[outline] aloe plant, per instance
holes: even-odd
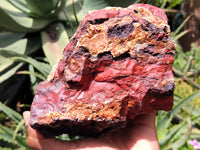
[[[177,123],[179,124],[174,125],[171,123],[174,118],[177,117],[177,113],[186,105],[191,101],[200,96],[200,91],[196,91],[198,92],[195,92],[189,96],[185,98],[180,99],[176,97],[175,96],[175,101],[177,101],[173,108],[170,112],[164,112],[162,111],[158,112],[158,114],[156,120],[156,124],[159,141],[162,150],[169,149],[177,149],[181,147],[187,142],[190,135],[190,127],[199,121],[200,121],[200,116],[198,113],[197,115],[193,117],[183,118]],[[199,137],[200,139],[200,134]]]
[[[2,125],[0,125],[0,143],[3,143],[4,141],[4,146],[0,145],[0,149],[22,149],[27,150],[25,149],[30,149],[27,144],[27,140],[26,137],[27,135],[25,127],[24,122],[22,115],[21,115],[15,111],[8,107],[2,103],[0,101],[0,110],[4,113],[13,121],[12,126],[14,126],[12,129]]]
[[[200,97],[200,83],[197,78],[200,74],[199,67],[200,57],[200,50],[199,46],[195,44],[195,43],[191,45],[191,50],[188,52],[184,52],[178,42],[178,39],[191,31],[185,30],[180,32],[186,23],[190,19],[190,15],[189,17],[185,19],[182,23],[172,34],[173,39],[175,40],[177,47],[176,49],[175,60],[173,67],[173,71],[175,76],[175,83],[176,85],[175,90],[174,105],[173,109],[169,112],[158,112],[157,121],[157,131],[161,149],[165,150],[170,149],[193,149],[188,145],[188,141],[195,138],[200,139],[200,131],[198,127],[200,123],[200,118],[199,114],[200,110],[200,105],[198,105],[198,101]]]

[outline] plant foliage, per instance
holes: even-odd
[[[62,56],[62,52],[75,31],[84,15],[90,10],[99,9],[109,6],[113,6],[126,7],[131,4],[138,2],[152,4],[160,7],[169,12],[174,12],[171,10],[181,4],[182,0],[123,0],[41,0],[1,0],[0,7],[0,94],[0,120],[2,123],[0,126],[0,149],[29,149],[26,143],[26,131],[22,115],[5,105],[10,105],[16,98],[16,96],[20,89],[27,88],[22,86],[28,75],[33,95],[35,93],[38,83],[46,79],[51,69],[59,60]],[[178,42],[179,39],[190,31],[183,28],[191,17],[189,16],[181,23],[179,27],[175,29],[171,36],[175,40],[177,45],[173,69],[175,76],[175,84],[176,84],[173,109],[169,112],[159,111],[157,115],[156,122],[157,131],[160,145],[163,150],[179,149],[184,150],[193,148],[188,144],[188,140],[196,139],[200,140],[200,118],[199,114],[200,110],[200,104],[198,103],[200,96],[200,47],[196,44],[192,44],[190,51],[184,52]],[[67,135],[58,136],[59,139],[70,140],[77,137],[70,137]]]
[[[2,103],[0,101],[0,110],[5,114],[13,121],[12,126],[14,127],[10,127],[10,128],[0,124],[0,144],[2,143],[4,144],[0,145],[0,149],[25,149],[29,149],[28,144],[27,146],[27,141],[26,136],[27,136],[23,118],[20,114],[8,107]]]

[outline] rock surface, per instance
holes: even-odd
[[[167,23],[167,18],[164,12],[160,9],[150,5],[140,4],[135,4],[125,8],[111,7],[99,10],[88,12],[76,32],[63,52],[63,57],[51,73],[46,81],[42,82],[38,85],[36,94],[31,107],[31,114],[30,123],[32,127],[46,136],[53,136],[65,133],[73,135],[92,136],[97,136],[111,130],[125,127],[128,119],[133,119],[136,115],[147,113],[156,110],[171,110],[173,103],[173,96],[174,82],[172,70],[172,66],[174,59],[175,44],[170,35],[170,29]]]

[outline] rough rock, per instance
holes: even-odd
[[[170,30],[165,13],[159,8],[146,4],[135,4],[126,8],[114,7],[105,8],[105,9],[88,12],[82,21],[76,32],[64,50],[62,59],[54,68],[46,81],[42,82],[38,85],[36,94],[31,107],[31,114],[30,123],[32,127],[46,136],[53,136],[65,133],[73,135],[92,136],[97,136],[109,131],[125,127],[128,119],[132,119],[136,116],[141,114],[148,113],[154,110],[171,110],[173,103],[173,96],[174,82],[172,70],[172,66],[174,59],[175,44],[170,35]]]

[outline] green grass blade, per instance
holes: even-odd
[[[26,56],[22,56],[20,57],[12,57],[9,59],[16,61],[20,61],[25,62],[32,65],[40,72],[46,77],[47,77],[50,71],[51,67],[48,65],[44,63],[38,61],[30,57]]]
[[[169,130],[169,132],[165,138],[164,139],[160,139],[159,142],[160,146],[163,147],[167,146],[167,144],[175,135],[184,125],[184,123],[182,123],[178,125],[173,127],[173,128]]]
[[[39,83],[39,82],[36,77],[37,76],[31,75],[30,76],[30,80],[32,87],[31,85],[34,95],[36,92],[37,87]],[[34,67],[30,64],[29,65],[29,71],[35,73]]]
[[[158,117],[159,121],[158,119],[159,124],[157,124],[157,129],[159,133],[160,131],[162,135],[162,130],[165,129],[167,129],[170,125],[173,118],[173,116],[170,112],[166,112],[164,113],[158,116],[160,117]]]
[[[162,117],[159,117],[160,120],[156,121],[160,123],[158,125],[157,123],[157,128],[158,132],[160,132],[164,129],[162,128],[166,129],[169,128],[169,127],[171,123],[171,121],[173,117],[183,106],[183,105],[197,97],[200,96],[200,91],[196,91],[198,92],[194,93],[186,98],[185,98],[181,100],[174,106],[172,110]],[[170,135],[169,134],[167,139],[166,137],[166,139],[161,141],[161,144],[166,144],[169,140],[168,138],[171,138],[174,134],[175,136],[175,134],[178,129],[177,130],[173,130]],[[158,137],[163,137],[162,134],[158,134]]]
[[[58,16],[60,12],[62,12],[63,11],[65,6],[66,6],[66,0],[61,0],[57,2],[58,3],[53,2],[54,4],[52,5],[56,6],[56,10],[50,15],[49,16],[49,17]]]
[[[190,104],[184,107],[182,107],[183,111],[187,113],[191,116],[195,116],[199,114],[200,110],[200,108],[196,107],[194,103],[193,105]]]
[[[200,120],[200,115],[198,115],[191,118],[192,125],[193,124],[194,124],[198,121]]]
[[[76,11],[75,7],[74,0],[72,2],[73,13],[75,18],[76,24],[78,27],[79,23]]]
[[[188,16],[182,23],[171,35],[172,38],[176,38],[176,36],[181,30],[187,22],[191,17],[192,16]]]
[[[198,91],[194,93],[186,98],[185,98],[181,100],[175,105],[174,106],[172,110],[165,115],[164,116],[160,122],[163,122],[159,124],[157,128],[159,129],[157,130],[162,130],[164,128],[168,128],[174,115],[183,107],[183,105],[197,97],[200,96],[200,91]]]
[[[51,69],[50,65],[46,63],[40,62],[35,59],[31,58],[33,57],[24,56],[26,55],[21,55],[12,51],[2,50],[0,51],[0,55],[1,55],[5,57],[10,59],[11,60],[16,61],[25,62],[32,65],[40,72],[41,72],[46,78],[49,73]]]
[[[189,137],[189,134],[184,134],[186,135],[182,135],[184,136],[180,138],[180,139],[173,143],[172,148],[177,149],[183,146],[187,141]]]
[[[16,144],[16,142],[12,143],[12,138],[9,134],[0,132],[0,140],[8,143],[11,145]]]
[[[160,8],[163,9],[165,8],[167,1],[168,0],[164,0],[163,2],[162,0],[162,4]]]
[[[12,148],[2,147],[0,145],[0,150],[14,150]]]
[[[178,95],[174,94],[174,99],[178,101],[180,101],[182,98]]]
[[[194,100],[196,97],[200,96],[200,90],[196,92],[186,98],[185,98],[177,103],[170,112],[170,113],[175,114],[183,107],[183,105],[190,101]]]
[[[80,1],[75,0],[73,5],[73,1],[72,0],[68,1],[70,0],[67,0],[65,4],[65,7],[63,8],[61,13],[59,13],[58,18],[60,20],[64,21],[68,21],[72,23],[73,21],[74,25],[75,25],[76,25],[76,21],[74,17],[76,17],[74,16],[73,7],[74,7],[76,11],[76,16],[78,20],[80,21],[80,19],[78,15],[82,9],[82,5],[83,1],[82,0]],[[76,28],[75,26],[73,27]]]
[[[15,74],[20,67],[22,67],[23,63],[18,63],[20,64],[15,64],[11,65],[7,68],[6,69],[10,68],[9,69],[8,71],[4,73],[4,70],[3,73],[0,72],[0,84],[7,80],[8,79]],[[3,65],[0,64],[0,71],[2,67],[3,69]]]
[[[18,133],[20,129],[24,129],[23,131],[24,131],[25,133],[24,122],[25,124],[24,119],[22,119],[17,126],[14,132],[12,140],[14,142]]]
[[[23,63],[14,62],[13,60],[8,59],[8,57],[24,55],[29,55],[33,53],[38,50],[41,46],[40,37],[34,35],[34,36],[28,38],[24,38],[25,34],[19,33],[10,33],[4,32],[0,34],[0,83],[2,83],[14,75],[18,70],[20,68],[25,64]],[[9,53],[14,53],[11,55],[6,55]]]
[[[69,18],[66,11],[64,10],[63,9],[63,13],[67,21],[67,24],[71,27],[68,27],[72,30],[73,34],[75,31],[75,27],[74,27],[72,22]]]
[[[62,140],[70,140],[69,135],[67,134],[63,134],[59,136],[56,136],[57,139]]]
[[[171,129],[168,130],[170,131],[165,138],[159,141],[159,143],[161,146],[162,147],[172,148],[176,149],[181,147],[181,146],[185,144],[185,143],[188,139],[189,135],[190,136],[189,132],[184,134],[183,137],[175,142],[173,142],[173,145],[168,145],[169,141],[183,128],[189,126],[189,125],[188,121],[185,121],[179,124],[180,125],[175,126]],[[198,121],[200,120],[200,115],[196,115],[198,116],[193,117],[190,119],[192,124],[194,124]]]
[[[163,111],[158,111],[157,115],[156,118],[157,116],[156,121],[156,126],[159,127],[162,125],[162,120],[163,116],[167,113]]]
[[[184,75],[188,74],[186,73],[190,71],[192,62],[194,60],[195,50],[193,47],[190,51],[191,52],[189,56],[188,55],[188,59],[183,71],[184,73]]]
[[[172,143],[172,147],[173,149],[177,149],[183,146],[187,141],[190,135],[190,128],[191,124],[191,120],[189,117],[185,120],[184,124],[184,128],[181,130],[183,130],[180,135],[178,135],[176,136],[180,139],[178,139]]]
[[[173,40],[175,40],[175,41],[179,39],[191,31],[189,30],[184,30],[184,31],[180,33],[175,36],[174,36]]]
[[[183,63],[187,60],[187,56],[183,50],[181,46],[177,41],[176,44],[176,50],[178,58],[181,59],[182,63]],[[175,61],[176,62],[178,59],[175,60]]]
[[[16,135],[16,137],[14,143],[15,144],[16,144],[20,147],[24,147],[29,148],[27,144],[27,140],[26,137],[21,137],[23,136]],[[14,131],[0,124],[0,131],[1,129],[4,133],[8,135],[7,137],[7,141],[8,140],[14,141],[12,140],[13,138]],[[3,138],[2,136],[1,138]]]
[[[23,118],[19,113],[13,110],[12,109],[5,105],[1,102],[0,103],[0,110],[2,111],[8,116],[16,122],[19,123]]]
[[[159,127],[162,123],[162,118],[165,113],[164,111],[158,111],[156,121],[156,126]]]
[[[26,71],[18,71],[17,74],[23,74],[32,75],[42,80],[46,80],[46,77],[43,75],[36,72]]]
[[[197,128],[193,128],[191,132],[190,136],[192,139],[197,138],[195,139],[200,139],[200,130]]]

